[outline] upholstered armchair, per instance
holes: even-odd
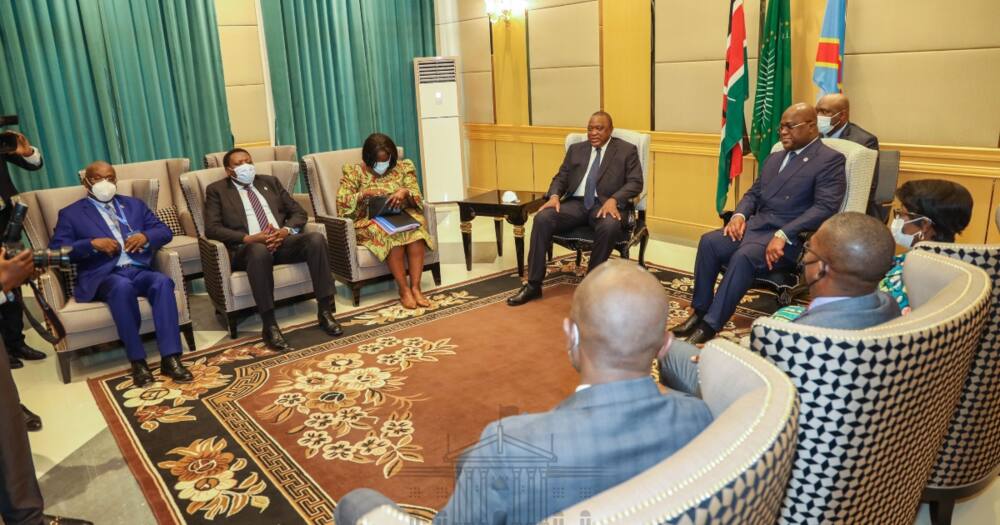
[[[831,139],[823,138],[823,144],[843,154],[847,158],[845,167],[847,183],[845,198],[839,212],[851,211],[866,213],[871,185],[875,172],[875,167],[878,160],[878,152],[853,142],[841,139]],[[797,270],[773,270],[755,279],[754,287],[771,290],[778,294],[778,302],[783,306],[791,305],[794,300],[808,291],[808,287]],[[726,211],[721,217],[726,224],[731,217],[732,211]],[[772,149],[772,154],[782,149],[781,143],[776,143]],[[801,241],[805,241],[812,232],[804,232]]]
[[[54,345],[58,359],[60,376],[64,384],[71,381],[71,359],[81,352],[103,344],[119,341],[116,327],[109,308],[102,302],[78,303],[72,295],[76,277],[75,270],[64,272],[50,268],[40,276],[40,289],[43,296],[53,309],[66,330],[66,336]],[[24,229],[32,247],[36,249],[47,248],[54,231],[60,210],[87,195],[86,189],[80,185],[21,193],[19,197],[29,208],[24,224]],[[174,281],[180,329],[191,351],[195,351],[195,343],[179,253],[170,249],[169,244],[156,253],[155,268],[169,276]],[[159,180],[118,180],[117,193],[139,198],[152,208],[158,200]],[[152,334],[155,329],[151,307],[146,298],[139,298],[141,320],[140,335]]]
[[[545,524],[609,523],[627,525],[639,523],[675,524],[689,523],[742,524],[773,524],[777,518],[794,459],[800,405],[796,390],[787,376],[763,358],[733,344],[717,339],[706,345],[699,364],[702,394],[714,417],[712,424],[684,448],[643,473],[546,519]],[[377,525],[422,523],[391,507],[383,506],[372,511],[359,522]]]
[[[206,190],[211,183],[225,179],[227,175],[224,168],[211,168],[186,173],[181,176],[181,185],[199,234],[198,239],[206,289],[218,316],[227,327],[231,338],[237,338],[237,325],[241,318],[256,311],[246,271],[233,271],[228,251],[223,243],[205,237],[204,211]],[[305,263],[274,265],[274,297],[277,302],[290,302],[312,298],[313,289],[308,269]],[[297,165],[291,162],[276,161],[255,163],[258,174],[275,176],[286,188],[292,187],[298,174]],[[304,232],[316,231],[324,233],[324,229],[314,222],[308,222],[303,229]]]
[[[306,155],[302,160],[302,171],[306,174],[310,196],[317,221],[325,227],[329,246],[329,255],[335,279],[347,285],[352,291],[354,305],[359,306],[361,288],[372,283],[392,279],[388,265],[376,257],[366,248],[358,244],[353,220],[338,216],[336,202],[344,164],[361,163],[361,147]],[[424,270],[430,270],[436,285],[441,283],[439,250],[427,250]],[[437,246],[437,223],[434,204],[424,202],[424,212],[429,232]],[[403,158],[403,149],[397,147],[399,158]]]
[[[156,201],[149,206],[158,217],[170,228],[174,235],[173,239],[165,248],[175,251],[180,258],[182,271],[186,280],[201,277],[201,262],[198,250],[197,235],[194,223],[183,196],[180,186],[180,175],[190,170],[190,161],[186,158],[174,158],[113,165],[119,180],[151,179],[157,180],[160,188]],[[80,170],[78,174],[82,177],[85,170]]]
[[[987,316],[991,285],[989,277],[980,268],[938,255],[914,249],[907,257],[903,277],[913,309],[908,315],[862,331],[824,329],[768,318],[757,319],[751,329],[750,349],[764,356],[789,376],[798,390],[801,403],[797,456],[781,513],[781,523],[913,523],[926,482],[938,455],[960,395]]]
[[[975,494],[994,481],[1000,471],[1000,245],[976,245],[923,242],[917,244],[915,249],[943,255],[977,266],[987,273],[993,284],[989,312],[964,383],[958,405],[952,416],[947,433],[923,496],[923,500],[930,503],[932,524],[943,525],[950,523],[955,501]]]
[[[242,148],[249,152],[255,163],[270,161],[282,161],[297,162],[296,146],[292,145],[280,145],[278,146],[264,146],[250,147]],[[203,168],[214,168],[223,167],[222,160],[226,151],[207,153],[203,158]]]
[[[638,243],[639,246],[638,261],[640,265],[644,265],[644,257],[649,235],[646,225],[646,210],[648,190],[649,156],[651,138],[649,134],[619,128],[615,128],[612,133],[612,137],[618,138],[636,146],[643,178],[643,191],[629,203],[623,216],[625,232],[623,239],[616,247],[623,258],[629,258],[629,250]],[[588,224],[553,236],[554,243],[576,252],[576,266],[581,266],[582,252],[590,250],[594,241],[594,231]],[[586,133],[570,133],[565,140],[565,149],[568,150],[571,145],[587,140]],[[552,258],[551,247],[548,259]]]

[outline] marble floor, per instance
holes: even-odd
[[[44,419],[44,430],[30,434],[34,460],[49,512],[86,518],[100,524],[148,524],[155,523],[138,486],[124,462],[86,384],[86,379],[125,368],[124,355],[114,351],[87,355],[73,362],[73,382],[66,386],[59,380],[55,358],[32,362],[14,373],[23,401]],[[440,208],[438,216],[443,285],[448,285],[516,266],[510,225],[505,227],[503,256],[497,256],[493,220],[481,218],[473,222],[473,264],[471,272],[466,270],[458,224],[458,209],[454,206]],[[975,497],[963,501],[956,507],[954,523],[958,525],[1000,524],[1000,483],[993,483],[988,489]],[[211,303],[198,282],[191,303],[198,348],[206,348],[227,339],[227,333],[213,315]],[[654,238],[647,251],[647,260],[670,267],[689,270],[693,267],[695,251],[693,247]],[[315,303],[309,301],[278,309],[279,324],[288,325],[314,319]],[[391,282],[364,288],[361,307],[396,298],[396,292]],[[338,285],[336,304],[338,315],[353,310],[349,290]],[[260,321],[251,317],[239,325],[240,336],[256,335],[260,329]],[[33,347],[52,352],[36,333],[30,333],[27,340]],[[916,524],[930,524],[926,506],[922,506]],[[157,359],[153,341],[146,344],[151,361]],[[425,290],[433,288],[431,276],[425,272],[423,284]],[[567,253],[557,247],[556,255]]]

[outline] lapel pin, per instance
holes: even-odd
[[[809,160],[809,158],[808,157],[804,157],[803,160],[803,162],[808,162]]]

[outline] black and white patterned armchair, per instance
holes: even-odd
[[[957,407],[952,417],[947,433],[923,496],[924,501],[930,503],[932,523],[944,525],[950,523],[955,500],[976,494],[994,481],[1000,471],[1000,245],[970,245],[926,242],[917,244],[915,249],[939,254],[963,261],[983,269],[989,276],[993,284],[989,313],[968,372]]]
[[[546,519],[543,523],[548,525],[665,523],[674,524],[773,524],[777,518],[794,459],[799,405],[795,389],[788,377],[761,357],[726,341],[716,340],[705,346],[700,363],[701,389],[715,419],[709,427],[685,447],[655,466],[633,478]],[[408,524],[424,523],[389,506],[383,506],[372,511],[357,522],[373,525]]]
[[[979,268],[942,256],[916,250],[908,255],[903,274],[913,309],[908,315],[860,332],[806,326],[768,318],[757,319],[752,327],[750,349],[768,358],[791,377],[798,390],[801,402],[797,457],[781,514],[781,523],[913,523],[921,497],[956,406],[987,315],[991,285],[989,277]]]

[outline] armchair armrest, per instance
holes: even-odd
[[[322,234],[325,238],[327,235],[326,227],[322,224],[311,220],[306,223],[302,229],[303,233],[307,233],[316,232]]]
[[[430,203],[424,203],[424,208],[423,212],[427,223],[428,232],[434,241],[435,246],[438,246],[437,238],[438,240],[437,229],[438,227],[436,217],[436,206]]]
[[[357,245],[356,232],[352,219],[324,215],[317,215],[317,222],[325,228],[328,245],[328,256],[332,272],[336,275],[344,277],[351,281],[357,280],[360,275],[360,267],[357,258]]]
[[[179,319],[182,324],[190,320],[190,307],[185,289],[182,268],[180,262],[179,254],[175,251],[167,249],[161,249],[156,252],[154,259],[154,265],[156,270],[167,275],[174,283],[174,288],[182,293],[186,304],[184,310],[187,314],[187,319]]]
[[[188,209],[178,211],[178,217],[185,234],[192,237],[198,237],[197,229],[192,214]]]
[[[723,221],[723,227],[725,227],[730,221],[735,212],[732,210],[726,210],[719,214],[720,219]],[[808,241],[815,232],[815,230],[804,230],[799,233],[798,238],[798,242],[801,243]]]
[[[45,299],[49,304],[57,313],[65,307],[66,301],[66,295],[60,280],[53,269],[49,269],[40,275],[39,280],[39,288]]]
[[[293,193],[292,196],[295,201],[305,210],[309,218],[311,219],[315,217],[315,214],[310,196],[308,193]]]
[[[203,269],[206,290],[217,307],[221,307],[226,311],[234,310],[234,301],[231,289],[231,279],[232,269],[228,251],[223,243],[198,236],[199,248]]]

